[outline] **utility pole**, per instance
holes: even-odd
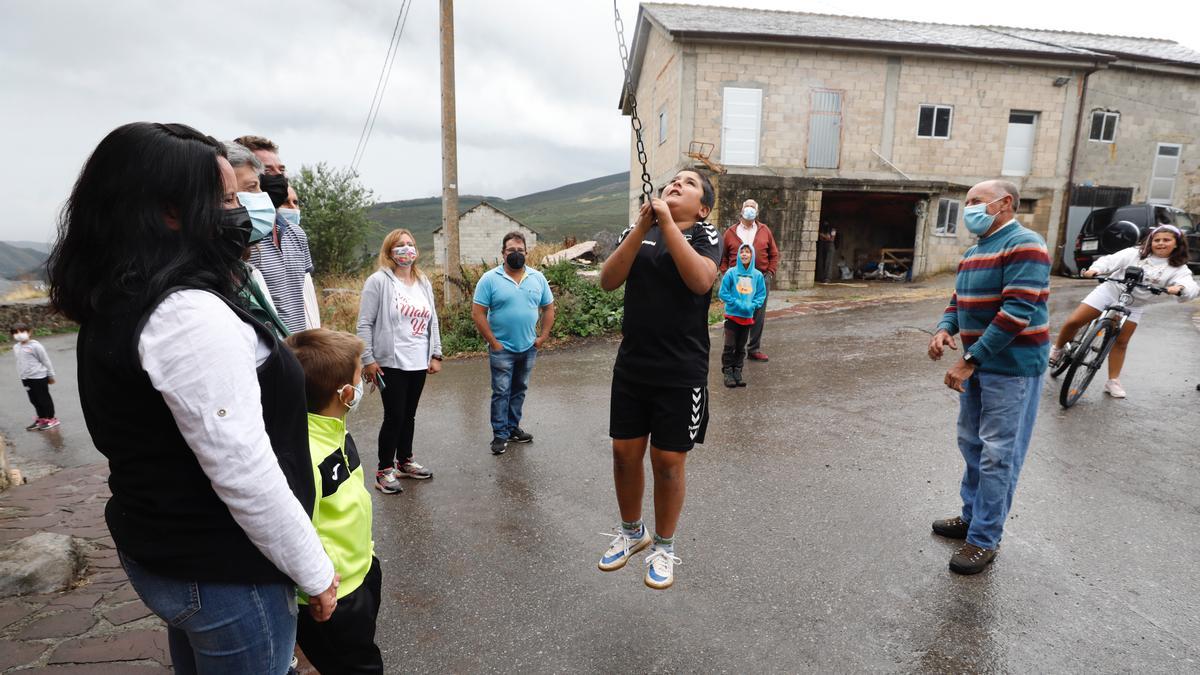
[[[447,306],[459,301],[462,295],[459,285],[462,281],[461,276],[458,219],[457,153],[454,66],[453,0],[440,0],[441,72],[443,185],[442,208],[442,227],[446,244],[445,248],[446,256],[444,274],[443,304]]]

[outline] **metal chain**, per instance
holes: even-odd
[[[637,101],[633,87],[629,56],[624,37],[624,26],[617,5],[617,0],[614,1],[615,26],[618,38],[620,56],[625,75],[625,89],[629,100],[631,115],[631,126],[635,134],[637,155],[642,170],[641,175],[643,196],[642,200],[643,204],[651,199],[654,191],[652,180],[647,168],[648,161],[642,135],[642,124],[637,111]]]

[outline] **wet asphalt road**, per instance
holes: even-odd
[[[770,364],[747,364],[747,389],[725,390],[714,372],[708,440],[688,457],[688,497],[675,546],[682,560],[674,589],[654,592],[642,585],[642,556],[618,572],[601,573],[594,566],[617,519],[606,430],[609,380],[615,341],[545,352],[535,367],[524,425],[537,439],[496,459],[488,453],[488,374],[484,360],[453,361],[428,384],[418,416],[417,458],[437,475],[387,498],[374,491],[376,548],[385,572],[378,640],[390,672],[567,671],[1085,671],[1196,672],[1200,667],[1200,458],[1195,441],[1200,404],[1200,338],[1190,320],[1195,306],[1150,307],[1130,350],[1123,381],[1131,398],[1117,402],[1100,393],[1101,382],[1070,412],[1058,408],[1056,386],[1046,384],[1039,419],[999,558],[986,573],[964,579],[945,569],[955,545],[929,534],[930,520],[957,513],[961,459],[954,443],[956,396],[940,383],[945,366],[924,357],[927,334],[944,302],[926,301],[773,321],[765,331]],[[66,384],[56,390],[66,422],[59,449],[41,435],[15,431],[16,452],[63,464],[97,462]],[[371,396],[350,423],[363,455],[372,455],[380,413],[377,396]],[[1057,281],[1051,309],[1055,326],[1091,285]],[[24,421],[26,402],[10,378],[1,390],[5,431]],[[73,337],[47,339],[64,383],[73,383]]]

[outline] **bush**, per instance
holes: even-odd
[[[307,235],[314,266],[319,273],[337,275],[357,273],[365,267],[374,253],[366,246],[366,235],[370,221],[366,214],[373,201],[373,193],[361,185],[356,173],[350,169],[333,169],[320,162],[314,167],[304,166],[292,183],[302,204],[302,227]]]
[[[613,291],[604,291],[598,284],[578,275],[574,265],[565,261],[542,270],[554,291],[557,312],[555,324],[552,330],[553,337],[560,339],[571,337],[588,337],[612,332],[620,329],[623,316],[624,287]]]

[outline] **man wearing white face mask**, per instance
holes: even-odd
[[[248,190],[242,180],[242,172],[234,165],[239,181],[239,199],[250,211],[254,227],[254,237],[262,236],[261,241],[252,248],[249,262],[262,273],[276,310],[289,332],[293,333],[315,326],[306,307],[305,291],[314,270],[306,233],[299,226],[299,219],[294,223],[276,210],[276,204],[268,193],[287,194],[289,187],[274,145],[260,137],[244,136],[243,139],[257,140],[258,144],[251,148],[234,144],[247,150],[255,150],[251,156],[257,165],[259,188]],[[268,165],[261,160],[265,155],[272,164]]]
[[[754,267],[764,275],[768,294],[778,268],[780,257],[779,250],[770,228],[758,219],[759,213],[758,203],[752,199],[746,199],[742,206],[737,223],[726,229],[723,239],[723,249],[720,270],[723,273],[730,268],[736,268],[738,251],[742,244],[750,245],[754,250]],[[766,298],[763,303],[755,312],[747,345],[748,358],[753,361],[765,362],[769,360],[767,356],[762,350],[761,344],[766,308]]]
[[[263,166],[260,160],[246,148],[235,142],[224,142],[226,152],[234,172],[237,202],[246,209],[251,221],[251,232],[247,240],[248,246],[242,259],[249,271],[248,283],[241,289],[240,293],[250,314],[274,333],[281,340],[287,337],[291,332],[283,322],[276,309],[264,276],[249,260],[255,245],[272,232],[275,210],[270,197],[262,191],[260,178]]]
[[[957,351],[953,334],[962,333],[964,353],[943,377],[946,386],[960,393],[957,440],[966,465],[960,487],[961,515],[933,522],[933,533],[966,542],[951,557],[949,568],[959,574],[977,574],[995,559],[1035,422],[1043,373],[1047,366],[1049,353],[1048,301],[1050,261],[1043,238],[1015,220],[1014,210],[1019,201],[1018,187],[1008,181],[994,180],[977,184],[968,192],[963,217],[967,229],[980,240],[965,253],[958,269],[955,292],[927,348],[930,359],[939,360],[947,347]]]

